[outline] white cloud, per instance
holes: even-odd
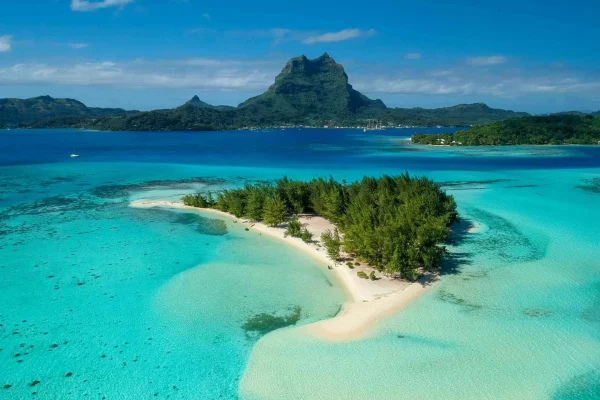
[[[322,34],[307,37],[302,41],[304,44],[327,43],[342,41],[362,37],[367,37],[375,35],[376,31],[373,29],[366,30],[354,29],[345,29],[340,31],[334,32],[329,32]]]
[[[235,30],[225,31],[224,34],[229,35],[236,37],[249,37],[254,39],[257,38],[265,38],[271,40],[271,46],[276,46],[282,42],[288,40],[300,40],[299,36],[301,33],[297,31],[293,31],[289,29],[276,27],[271,29],[245,30]],[[306,37],[306,35],[303,35],[302,38]]]
[[[258,93],[270,86],[285,61],[278,58],[248,59],[195,57],[186,59],[138,59],[116,62],[58,63],[0,64],[0,87],[11,85],[95,86],[93,87],[188,89]],[[383,65],[355,64],[351,66],[350,82],[357,89],[373,97],[397,94],[404,95],[463,96],[470,101],[480,101],[491,97],[510,99],[532,97],[544,99],[573,96],[598,102],[598,94],[600,90],[600,71],[553,67],[548,65],[524,68],[499,68],[489,69],[461,64],[430,68],[407,67],[409,63],[390,65],[385,70]]]
[[[487,66],[503,64],[509,61],[506,56],[498,55],[492,56],[484,56],[469,58],[466,60],[467,64],[474,66]]]
[[[513,69],[501,71],[490,71],[456,66],[457,67],[440,70],[406,70],[387,76],[369,74],[355,77],[352,84],[356,89],[368,93],[443,95],[465,95],[477,98],[492,96],[496,97],[511,98],[522,96],[557,94],[576,94],[580,96],[590,98],[594,96],[600,88],[600,74],[592,71],[584,72],[547,68]]]
[[[417,78],[393,79],[378,78],[369,82],[363,81],[358,82],[353,86],[358,89],[373,93],[415,94],[430,94],[435,95],[464,94],[472,91],[472,84],[467,82],[447,82],[430,79]]]
[[[68,43],[68,46],[73,49],[81,49],[86,48],[90,45],[86,43]]]
[[[83,11],[81,12],[93,11],[104,8],[115,6],[123,6],[127,4],[131,3],[136,0],[101,0],[97,1],[83,0],[71,0],[71,10],[76,11]]]
[[[13,36],[5,35],[4,36],[0,36],[0,53],[9,52],[11,51],[12,47],[11,43],[12,37]]]
[[[404,59],[414,60],[415,59],[420,59],[422,56],[422,54],[418,53],[407,53],[406,55],[405,53]]]
[[[134,88],[174,88],[178,89],[201,88],[219,90],[253,91],[266,88],[272,82],[275,72],[267,72],[254,68],[221,68],[218,62],[205,62],[199,67],[170,64],[166,67],[161,64],[145,63],[139,62],[125,63],[104,62],[92,63],[82,63],[69,66],[56,66],[45,64],[18,64],[0,69],[0,84],[40,84],[75,86],[108,86]]]

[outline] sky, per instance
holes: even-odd
[[[503,0],[437,0],[317,1],[111,0],[0,0],[0,97],[32,97],[42,95],[76,98],[90,106],[117,107],[142,110],[177,107],[196,94],[204,101],[214,104],[235,105],[266,90],[289,59],[302,54],[312,59],[326,52],[343,65],[353,87],[372,98],[380,98],[390,107],[439,107],[465,103],[484,102],[492,107],[539,113],[573,110],[600,110],[600,0]]]

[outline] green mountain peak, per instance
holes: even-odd
[[[194,95],[189,101],[185,103],[185,105],[189,105],[197,107],[213,107],[213,106],[205,102],[201,101],[199,97],[196,95]]]
[[[321,56],[312,60],[303,55],[290,59],[272,84],[264,94],[252,98],[241,104],[239,108],[248,108],[285,116],[292,119],[299,118],[305,118],[318,120],[339,118],[355,113],[360,110],[370,108],[385,109],[385,105],[379,100],[372,100],[355,90],[348,82],[348,77],[342,65],[338,63],[326,53]]]
[[[272,84],[263,94],[250,98],[236,107],[211,105],[202,101],[197,95],[181,106],[173,109],[136,113],[118,109],[108,109],[92,108],[74,100],[44,96],[32,99],[0,99],[0,126],[57,127],[69,127],[112,130],[141,130],[158,131],[235,129],[247,127],[298,126],[366,126],[374,120],[385,126],[437,126],[462,126],[480,124],[529,115],[523,113],[491,108],[483,103],[465,104],[435,109],[415,108],[389,108],[380,100],[373,100],[353,88],[342,65],[338,63],[326,52],[313,60],[303,55],[292,58],[287,62]]]

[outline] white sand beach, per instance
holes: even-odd
[[[235,218],[233,215],[216,210],[186,206],[181,202],[162,200],[136,200],[129,203],[132,208],[149,208],[154,207],[182,209],[214,215],[243,223],[250,229],[280,240],[314,257],[324,268],[333,267],[330,271],[347,291],[350,300],[345,304],[341,312],[332,319],[321,321],[301,327],[310,334],[323,339],[339,341],[356,340],[367,336],[376,322],[400,310],[425,293],[435,281],[435,277],[427,277],[413,283],[386,277],[371,267],[362,263],[353,269],[342,263],[335,264],[328,256],[320,241],[320,235],[328,229],[333,230],[334,225],[325,218],[307,215],[299,216],[299,220],[313,234],[314,242],[306,243],[299,238],[285,237],[285,227],[270,227],[262,223]],[[357,271],[364,271],[367,275],[374,271],[378,279],[373,281],[357,277]]]

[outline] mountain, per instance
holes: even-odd
[[[189,106],[198,107],[202,107],[213,108],[213,106],[205,102],[201,101],[199,97],[196,94],[195,96],[184,104],[184,106],[189,105]]]
[[[549,114],[546,115],[575,115],[582,116],[589,115],[596,116],[600,116],[600,111],[592,112],[594,111],[566,111],[562,112],[558,112]]]
[[[235,107],[228,106],[222,105],[215,106],[205,102],[201,100],[200,99],[196,94],[192,98],[183,105],[181,107],[185,108],[185,107],[189,106],[193,107],[208,108],[217,109],[219,110],[234,109]]]
[[[36,98],[22,99],[10,98],[0,99],[0,127],[5,126],[16,126],[20,124],[33,123],[54,118],[75,117],[103,117],[111,115],[121,115],[133,112],[117,108],[98,108],[88,107],[84,104],[74,99],[62,98],[53,98],[49,96],[34,97]]]
[[[82,115],[77,117],[61,118],[22,124],[21,126],[39,128],[54,127],[86,128],[104,130],[168,131],[183,130],[221,130],[257,127],[294,126],[367,126],[370,120],[376,119],[385,126],[467,126],[499,121],[510,118],[522,117],[530,114],[491,108],[482,103],[460,105],[435,109],[413,108],[388,108],[380,99],[373,100],[353,88],[343,67],[326,53],[312,61],[303,55],[289,60],[271,86],[262,94],[246,100],[237,107],[214,106],[202,101],[197,95],[181,106],[170,110],[158,110],[119,116],[112,112],[110,116],[98,118],[94,115]]]
[[[517,118],[529,116],[528,113],[492,108],[483,103],[476,103],[472,104],[462,104],[454,106],[434,109],[414,108],[402,108],[388,109],[392,118],[400,124],[405,125],[436,126],[436,125],[449,126],[465,126],[476,125],[500,121],[511,118]]]
[[[249,115],[261,115],[276,121],[322,121],[326,119],[335,119],[346,118],[360,111],[371,109],[383,110],[387,108],[381,100],[372,100],[355,90],[348,82],[348,77],[342,66],[334,61],[328,54],[324,54],[316,59],[310,60],[303,55],[290,60],[265,93],[247,100],[238,106],[240,112]]]

